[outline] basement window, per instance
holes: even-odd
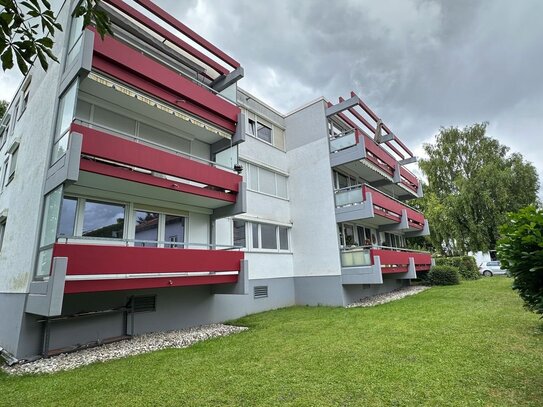
[[[152,295],[150,296],[134,296],[129,299],[129,307],[133,307],[134,313],[149,312],[156,312],[156,295]]]

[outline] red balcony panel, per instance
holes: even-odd
[[[106,0],[106,2],[114,6],[134,19],[177,46],[221,74],[226,74],[230,71],[216,62],[181,39],[177,36],[161,26],[150,18],[141,13],[121,0]],[[177,22],[188,30],[191,30],[179,22]],[[208,42],[206,40],[200,37],[203,41]],[[229,58],[225,53],[224,55]],[[165,13],[167,16],[171,17]]]
[[[153,186],[210,198],[235,203],[237,198],[236,194],[229,194],[219,191],[215,191],[211,189],[203,188],[157,177],[149,174],[133,171],[128,168],[120,167],[85,159],[81,159],[80,166],[80,170],[124,180],[135,182],[142,184]]]
[[[420,182],[416,176],[404,167],[401,167],[400,172],[401,177],[402,179],[402,183],[410,189],[417,193],[418,190],[419,182]]]
[[[231,133],[235,132],[237,120],[240,109],[236,106],[217,96],[205,88],[194,83],[138,51],[109,36],[102,40],[95,31],[94,52],[92,66],[96,69],[162,100],[223,128]]]
[[[380,216],[387,217],[400,223],[403,210],[406,210],[409,224],[409,226],[418,229],[423,229],[424,225],[425,219],[423,214],[408,206],[367,185],[363,185],[363,194],[365,201],[367,192],[371,193],[375,213]]]
[[[240,251],[183,249],[117,246],[70,244],[54,244],[53,257],[68,257],[67,276],[88,276],[90,279],[66,281],[65,293],[73,293],[95,291],[105,291],[205,284],[233,283],[237,281],[239,275],[197,275],[191,276],[190,273],[213,272],[239,272],[244,253]],[[152,276],[157,273],[187,273],[187,277],[175,274],[171,276]],[[147,278],[137,278],[137,274],[145,274]],[[132,278],[115,277],[129,274]]]
[[[237,192],[242,178],[241,176],[180,156],[148,146],[108,134],[104,132],[74,123],[70,129],[83,135],[82,153],[95,157],[109,160],[145,169],[228,190]]]
[[[373,265],[373,257],[379,255],[383,274],[391,273],[408,272],[409,258],[414,258],[415,266],[416,271],[426,271],[430,269],[431,265],[431,254],[427,253],[404,251],[398,251],[383,249],[370,249],[370,256]]]
[[[364,134],[365,148],[371,154],[366,156],[366,160],[367,159],[382,169],[388,174],[393,177],[395,169],[397,163],[393,156],[386,151],[368,136]]]

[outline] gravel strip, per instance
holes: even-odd
[[[185,348],[200,341],[241,332],[249,328],[220,324],[211,324],[182,330],[145,334],[136,336],[131,339],[104,345],[75,352],[38,360],[33,362],[15,365],[11,367],[4,366],[3,370],[9,374],[17,375],[37,373],[52,373],[65,370],[70,370],[93,363],[116,359],[167,348]]]
[[[430,288],[431,287],[425,286],[410,286],[402,288],[386,293],[380,294],[370,297],[362,299],[357,302],[349,304],[346,308],[359,307],[369,307],[377,305],[383,304],[409,296],[417,294]]]

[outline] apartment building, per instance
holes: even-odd
[[[430,270],[431,255],[406,249],[406,239],[430,233],[425,216],[404,202],[422,196],[420,181],[405,167],[416,160],[409,149],[354,92],[336,103],[320,98],[284,115],[237,86],[244,69],[232,58],[148,0],[104,0],[102,7],[110,14],[115,35],[102,40],[92,28],[82,29],[82,20],[73,16],[76,1],[56,1],[64,31],[57,36],[54,51],[61,59],[46,72],[34,66],[24,80],[1,123],[0,150],[0,351],[8,360],[27,359],[121,339],[145,332],[176,329],[231,319],[251,313],[297,304],[344,306],[362,298],[404,286],[419,273]]]

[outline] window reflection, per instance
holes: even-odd
[[[165,215],[165,241],[174,242],[184,242],[185,228],[185,221],[184,217],[180,216],[170,215]],[[183,248],[183,245],[175,244],[170,245],[166,244],[165,247],[172,248]]]
[[[73,198],[68,198],[63,198],[60,219],[58,232],[58,236],[62,236],[65,237],[74,235],[74,231],[76,212],[77,203],[77,199]]]
[[[157,243],[145,242],[140,241],[158,241],[158,237],[159,215],[158,213],[143,211],[135,211],[135,246],[148,247],[157,247]]]
[[[86,201],[84,210],[83,229],[82,236],[95,237],[112,238],[123,239],[125,212],[123,205],[89,201]]]

